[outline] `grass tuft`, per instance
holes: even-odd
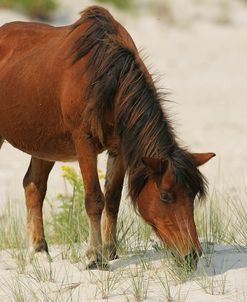
[[[10,263],[6,260],[7,267],[16,267],[14,274],[18,276],[14,281],[0,282],[1,288],[3,287],[8,294],[11,301],[62,301],[80,301],[80,288],[82,292],[87,287],[93,288],[87,301],[94,301],[99,298],[106,300],[110,299],[122,292],[127,301],[142,301],[146,299],[152,299],[153,292],[153,284],[157,289],[156,295],[161,296],[166,301],[187,301],[189,290],[187,281],[195,281],[191,284],[199,285],[204,292],[211,295],[223,295],[228,294],[227,289],[228,270],[230,261],[223,259],[218,250],[218,244],[233,244],[245,254],[247,243],[246,239],[247,211],[244,204],[239,201],[223,197],[216,193],[212,194],[205,206],[197,207],[195,211],[196,221],[199,237],[203,244],[204,256],[200,260],[196,271],[190,271],[187,262],[177,265],[170,253],[156,238],[150,227],[137,217],[131,205],[122,207],[118,218],[118,253],[122,258],[110,263],[108,272],[98,270],[86,272],[80,272],[80,265],[85,263],[85,250],[88,233],[88,226],[87,217],[84,207],[84,199],[85,195],[80,175],[73,168],[63,167],[63,177],[71,193],[60,194],[58,198],[58,205],[50,204],[50,211],[45,228],[49,245],[56,244],[57,246],[50,249],[56,251],[57,256],[52,259],[55,261],[62,258],[61,265],[66,263],[62,270],[66,270],[66,277],[58,278],[58,272],[51,263],[42,263],[35,258],[29,266],[26,245],[24,210],[17,209],[16,204],[10,203],[0,221],[1,232],[0,243],[0,249],[8,249],[7,254],[11,256]],[[78,273],[89,277],[88,283],[74,278],[77,274],[71,274],[71,267],[78,269]],[[246,295],[241,293],[236,293],[236,301],[245,301]],[[79,262],[79,266],[73,264]],[[3,251],[3,256],[7,251]],[[74,296],[78,293],[78,298]]]
[[[79,243],[83,242],[87,239],[89,234],[89,230],[88,221],[84,204],[85,195],[84,191],[83,184],[81,177],[74,168],[66,166],[62,167],[64,181],[69,185],[72,190],[72,194],[67,193],[58,195],[58,200],[59,206],[54,205],[54,202],[49,202],[50,208],[51,218],[47,223],[50,230],[49,237],[49,241],[56,244],[61,244],[72,245],[75,243]]]

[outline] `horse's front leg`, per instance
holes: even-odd
[[[104,196],[101,189],[98,176],[97,167],[97,153],[95,148],[91,140],[86,137],[83,133],[75,131],[73,135],[76,148],[77,156],[79,163],[84,184],[85,194],[85,206],[86,210],[89,220],[89,239],[88,246],[86,254],[87,258],[87,269],[100,267],[105,264],[103,263],[102,250],[101,225],[101,219],[102,213],[104,206]]]
[[[32,157],[30,164],[23,181],[23,184],[25,192],[27,212],[27,218],[28,230],[30,249],[32,253],[44,252],[48,257],[48,249],[44,234],[42,212],[43,201],[46,193],[48,176],[55,162],[50,162],[37,159]]]
[[[114,156],[116,155],[109,154],[108,156],[106,177],[105,186],[105,206],[103,214],[103,222],[102,226],[104,255],[108,260],[112,260],[117,258],[117,238],[116,234],[117,230],[117,220],[122,190],[125,172],[125,170],[122,159],[120,155]]]

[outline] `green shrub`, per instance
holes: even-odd
[[[5,0],[0,0],[0,6],[10,8],[16,9],[24,12],[33,17],[41,19],[49,19],[49,18],[54,10],[56,9],[57,5],[57,4],[56,0]]]
[[[83,183],[80,175],[76,172],[74,168],[66,166],[62,166],[63,173],[63,177],[66,184],[67,182],[71,188],[72,186],[72,194],[59,194],[58,198],[60,205],[58,208],[54,208],[54,204],[50,202],[51,210],[51,218],[48,224],[51,228],[51,241],[55,243],[62,244],[67,244],[80,243],[86,240],[88,236],[88,222],[84,204],[84,199],[85,195],[84,192]]]

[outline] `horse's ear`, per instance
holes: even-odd
[[[157,174],[163,174],[166,169],[168,165],[168,161],[166,160],[156,158],[152,158],[144,157],[142,159],[143,164],[150,169],[152,173]]]
[[[214,153],[193,153],[192,156],[196,165],[196,166],[200,166],[204,164],[210,160],[212,158],[216,156],[216,154]]]

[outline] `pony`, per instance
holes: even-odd
[[[162,106],[165,96],[159,92],[152,77],[143,62],[131,37],[124,27],[118,23],[106,9],[98,6],[91,6],[82,11],[80,19],[72,25],[57,27],[44,24],[25,22],[14,22],[0,26],[0,147],[5,140],[15,147],[31,155],[31,161],[23,181],[27,212],[27,225],[30,248],[33,253],[44,253],[48,255],[48,247],[45,239],[42,216],[43,201],[46,193],[48,176],[56,161],[78,161],[85,188],[85,206],[89,222],[90,233],[86,256],[88,268],[94,268],[117,257],[117,240],[116,236],[117,218],[125,174],[127,175],[129,192],[134,208],[153,229],[166,246],[171,249],[178,259],[186,259],[191,267],[197,262],[202,250],[197,234],[193,213],[195,197],[204,198],[206,191],[206,180],[197,168],[214,157],[215,153],[192,153],[180,146],[168,117]],[[97,171],[97,155],[104,150],[108,151],[107,169],[104,194],[101,189]]]

